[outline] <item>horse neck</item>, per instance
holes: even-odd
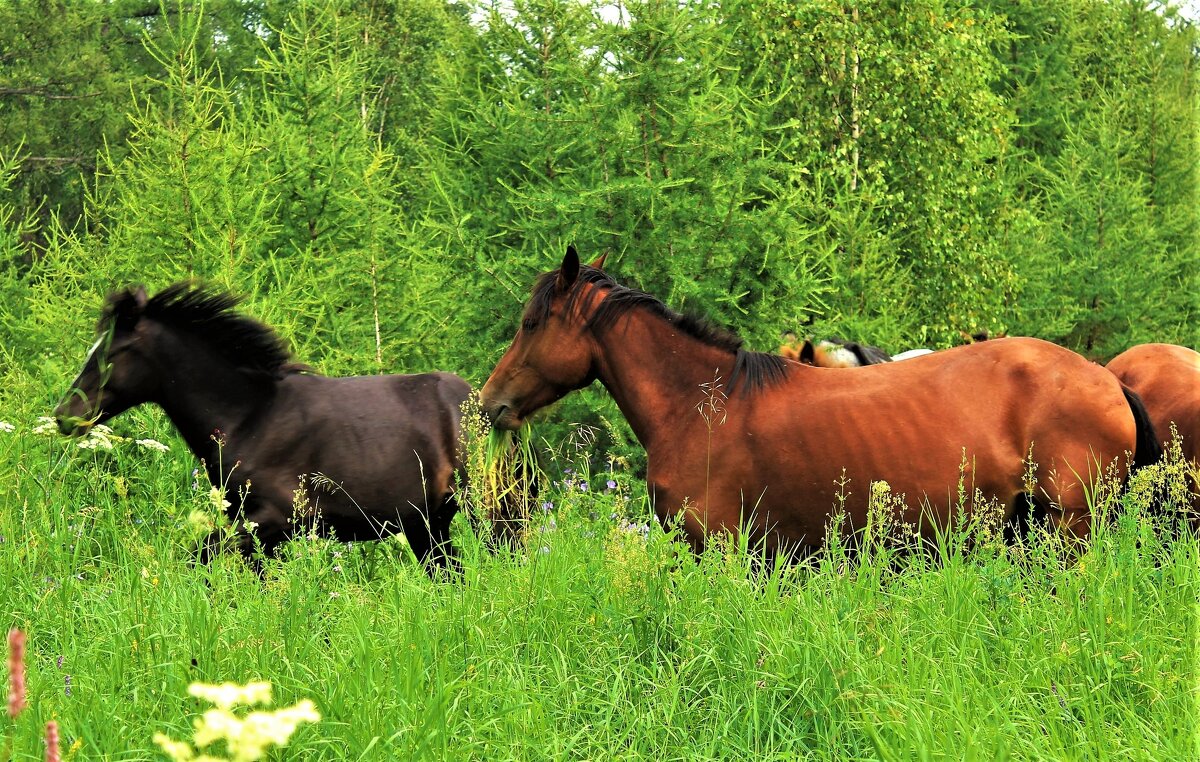
[[[233,462],[237,452],[228,452],[230,445],[236,445],[236,435],[273,394],[274,384],[265,380],[261,374],[253,374],[232,364],[203,339],[186,333],[163,329],[157,342],[159,351],[154,354],[162,382],[158,403],[179,431],[193,453],[214,467],[217,458]],[[225,443],[226,452],[220,452],[216,437]]]
[[[736,356],[732,351],[713,346],[682,331],[667,321],[644,310],[632,309],[629,313],[597,336],[597,377],[613,397],[642,445],[649,451],[665,429],[677,434],[682,427],[704,422],[699,406],[710,393],[707,387],[716,381],[721,392],[727,394]]]

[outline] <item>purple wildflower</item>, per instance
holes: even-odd
[[[579,484],[579,491],[588,491],[589,487],[588,482],[581,480]]]
[[[617,481],[610,479],[606,483],[606,491],[611,491],[617,487]]]

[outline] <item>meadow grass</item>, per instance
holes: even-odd
[[[549,463],[551,474],[521,550],[489,551],[462,519],[455,524],[465,569],[459,582],[430,582],[400,539],[355,545],[306,538],[291,542],[259,579],[237,556],[218,557],[209,567],[194,563],[197,517],[212,511],[208,485],[194,480],[195,463],[158,414],[135,410],[113,425],[126,438],[107,450],[32,432],[34,420],[10,420],[16,430],[0,433],[0,624],[27,632],[29,708],[14,720],[0,719],[14,759],[40,759],[45,722],[57,719],[65,759],[164,759],[152,737],[188,738],[203,704],[187,694],[191,683],[270,681],[280,706],[311,698],[322,719],[299,727],[280,759],[394,759],[1183,759],[1200,757],[1197,734],[1198,544],[1193,536],[1173,538],[1146,513],[1147,485],[1107,501],[1091,546],[1074,561],[1056,538],[1038,533],[1014,549],[951,533],[938,554],[900,554],[883,542],[852,558],[836,546],[812,563],[761,570],[736,542],[715,542],[699,559],[645,516],[644,487],[620,472],[588,474],[586,451]],[[168,454],[134,443],[143,436],[169,443]]]

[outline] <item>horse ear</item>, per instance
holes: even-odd
[[[811,365],[815,365],[815,344],[807,338],[803,343],[798,355],[798,361]]]
[[[139,285],[135,287],[130,287],[110,297],[111,301],[111,312],[115,325],[125,329],[131,328],[139,319],[148,300],[147,293],[144,286]]]
[[[573,245],[568,245],[556,282],[556,287],[558,291],[563,292],[569,289],[575,282],[578,276],[580,268],[580,261],[576,250]]]
[[[589,266],[598,270],[602,270],[607,256],[607,251],[598,256]]]

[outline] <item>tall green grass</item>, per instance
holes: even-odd
[[[1197,759],[1197,610],[1200,549],[1194,536],[1172,537],[1149,512],[1150,473],[1124,496],[1107,498],[1090,547],[1076,557],[1055,537],[1037,533],[1016,549],[956,533],[945,537],[940,554],[904,553],[882,540],[853,558],[836,546],[812,563],[763,569],[735,542],[717,541],[698,559],[646,517],[644,487],[619,470],[590,473],[586,439],[545,462],[549,471],[522,545],[490,552],[464,519],[455,525],[465,570],[459,582],[430,582],[400,540],[355,545],[298,539],[258,577],[235,555],[195,564],[193,514],[211,510],[206,483],[193,484],[195,464],[158,414],[138,411],[119,419],[114,449],[80,449],[76,441],[32,433],[33,420],[9,420],[17,429],[0,434],[0,625],[29,633],[29,709],[14,721],[0,718],[17,760],[40,758],[44,722],[57,718],[67,759],[163,759],[151,740],[156,732],[185,739],[203,705],[186,692],[192,682],[269,680],[279,706],[311,698],[323,719],[298,729],[282,759],[462,759]],[[169,454],[146,449],[133,441],[146,436],[168,443]]]

